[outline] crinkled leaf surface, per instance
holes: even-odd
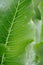
[[[33,1],[34,13],[34,18],[41,19],[41,14],[39,9],[39,5],[41,1],[43,1],[43,0],[32,0]]]
[[[6,0],[0,0],[0,43],[5,45],[6,49],[7,49],[5,53],[4,51],[2,54],[1,63],[1,65],[26,65],[26,60],[28,56],[27,57],[29,49],[27,47],[28,44],[32,42],[33,39],[34,41],[34,27],[30,21],[33,15],[33,9],[32,4],[32,0],[8,0],[10,1]]]
[[[39,4],[39,8],[41,15],[41,24],[40,22],[41,26],[41,29],[39,29],[40,31],[40,36],[39,39],[40,37],[39,43],[36,43],[34,47],[35,53],[35,59],[36,65],[43,65],[43,1]],[[40,28],[40,25],[39,26]]]
[[[42,19],[43,15],[42,17],[43,13],[43,9],[42,11],[43,6],[41,2],[43,2],[43,0],[33,0],[34,12],[35,10],[34,14],[35,12],[33,19],[33,20],[35,24],[36,34],[35,38],[36,36],[36,41],[37,43],[43,41],[42,36],[43,38],[43,26],[42,21],[43,17]],[[41,5],[42,5],[42,6],[41,7]]]

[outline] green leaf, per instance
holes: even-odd
[[[36,18],[34,14],[33,20],[35,25],[35,28],[36,30],[35,31],[36,31],[36,36],[35,36],[36,37],[36,43],[42,42],[43,41],[43,22],[42,21],[43,21],[43,1],[42,0],[33,0],[33,5],[34,5],[34,7],[37,9],[37,11],[35,10],[36,11],[36,16],[38,16],[37,13],[39,14],[39,12],[37,12],[39,8],[39,10],[41,15],[40,16],[41,16],[41,20],[38,18],[37,17]],[[38,9],[37,9],[38,6]]]
[[[0,44],[0,62],[1,64],[1,59],[4,52],[5,54],[6,50],[6,49],[4,44]]]
[[[39,2],[39,8],[41,15],[41,22],[40,20],[41,24],[40,22],[41,26],[40,26],[38,22],[38,28],[36,25],[37,29],[41,30],[40,31],[36,37],[38,41],[39,38],[39,40],[40,41],[36,43],[34,47],[35,55],[35,60],[34,60],[36,65],[43,65],[43,0],[40,4]],[[34,23],[37,23],[37,19],[36,22]],[[41,28],[40,29],[40,27],[41,27]],[[39,37],[38,36],[39,34]]]
[[[0,56],[4,53],[2,52],[6,52],[6,49],[4,44],[0,44]]]
[[[43,42],[39,42],[41,43],[35,44],[34,49],[34,50],[36,54],[35,53],[36,57],[35,60],[36,58],[35,63],[37,60],[38,65],[43,65]]]
[[[40,20],[41,19],[41,15],[38,5],[39,7],[39,5],[42,0],[31,0],[33,1],[34,13],[34,18],[36,18]]]
[[[8,0],[10,1],[6,0],[0,0],[0,43],[2,43],[6,46],[4,47],[7,47],[7,51],[3,53],[1,63],[1,65],[5,64],[3,65],[25,65],[26,63],[25,64],[26,58],[26,52],[28,54],[28,52],[29,50],[28,49],[27,48],[27,44],[28,46],[30,42],[31,43],[34,39],[34,36],[35,32],[34,27],[31,21],[31,19],[33,15],[33,9],[32,4],[32,0]],[[27,52],[26,50],[26,49],[28,50]]]

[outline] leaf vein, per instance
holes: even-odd
[[[16,6],[16,11],[12,21],[11,25],[9,29],[8,35],[6,39],[5,46],[6,48],[8,41],[9,38],[13,25],[16,18],[16,16],[18,9],[20,2],[20,0],[18,2],[17,8]],[[2,58],[1,65],[3,65],[4,59],[4,54],[3,52]]]

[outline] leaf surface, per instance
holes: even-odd
[[[31,0],[33,1],[34,13],[34,18],[36,18],[40,20],[41,18],[41,14],[39,9],[39,5],[42,0]]]
[[[43,65],[43,42],[41,42],[37,44],[34,46],[34,49],[36,54],[35,59],[36,65],[38,64],[39,65]],[[36,61],[37,61],[37,62],[36,63]]]
[[[32,1],[33,0],[8,0],[10,1],[6,0],[0,0],[0,15],[1,13],[0,18],[0,41],[2,44],[3,42],[6,48],[7,46],[7,51],[3,53],[1,63],[1,65],[25,65],[26,63],[26,56],[27,58],[26,53],[28,54],[28,50],[29,51],[27,47],[27,45],[33,41],[34,39],[34,27],[30,20],[31,20],[31,19],[33,15]]]

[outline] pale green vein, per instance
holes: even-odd
[[[18,3],[15,14],[12,21],[11,25],[9,29],[8,35],[6,39],[5,46],[6,48],[8,41],[9,37],[13,26],[16,16],[18,9],[20,2],[20,0],[18,2]],[[2,58],[1,65],[3,65],[4,59],[4,54],[3,52]]]

